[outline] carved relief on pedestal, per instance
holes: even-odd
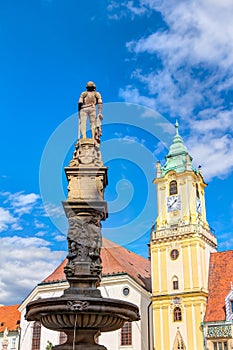
[[[66,267],[65,266],[65,271],[67,278],[71,277],[75,275],[75,265],[78,263],[89,263],[90,274],[96,275],[100,276],[102,268],[100,255],[100,251],[102,244],[101,227],[100,216],[80,216],[72,213],[68,219],[69,224],[68,237],[68,263]]]
[[[98,200],[103,199],[103,194],[104,186],[103,184],[104,180],[103,175],[96,176],[84,175],[75,175],[71,174],[73,175],[68,175],[68,199],[90,200]]]
[[[77,198],[81,198],[81,194],[80,183],[77,177],[71,176],[73,175],[68,175],[68,188],[67,186],[68,192],[68,198],[71,199]]]
[[[73,155],[73,157],[69,164],[69,167],[88,166],[103,166],[99,144],[95,141],[90,139],[86,139],[84,140],[80,140],[75,146],[75,151]]]

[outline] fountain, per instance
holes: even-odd
[[[63,204],[69,225],[67,238],[68,242],[68,262],[64,269],[69,286],[61,297],[39,299],[28,304],[25,317],[29,321],[40,321],[44,327],[56,331],[65,332],[67,336],[66,343],[54,346],[52,350],[106,350],[105,346],[97,344],[97,339],[101,332],[107,332],[116,330],[122,327],[126,321],[134,321],[139,320],[139,312],[138,307],[130,303],[115,299],[103,298],[98,287],[101,280],[101,272],[102,268],[100,254],[102,244],[101,221],[108,217],[107,204],[104,200],[104,190],[107,184],[107,170],[102,161],[100,145],[102,111],[102,102],[101,95],[95,91],[95,86],[91,88],[87,85],[87,92],[81,94],[79,101],[80,119],[83,111],[90,117],[92,132],[92,138],[86,138],[86,119],[81,121],[82,139],[78,139],[72,159],[65,169],[68,182],[68,198]],[[95,116],[96,130],[93,127],[93,114]],[[95,103],[90,104],[93,95]],[[96,103],[98,107],[98,114],[96,117]]]

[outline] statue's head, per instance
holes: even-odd
[[[86,85],[86,89],[89,91],[95,91],[96,89],[96,84],[95,86],[94,82],[90,81],[88,81]]]

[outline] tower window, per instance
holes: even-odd
[[[179,282],[177,277],[176,276],[174,277],[173,278],[172,282],[173,286],[173,290],[178,290],[179,288]]]
[[[124,326],[121,329],[121,346],[130,345],[132,345],[132,326],[131,322],[125,322]]]
[[[199,190],[198,185],[197,183],[196,186],[196,197],[199,198],[200,198]]]
[[[174,322],[181,321],[182,321],[182,315],[181,308],[179,307],[175,307],[173,311],[173,316]]]
[[[169,185],[169,193],[170,195],[174,195],[178,193],[177,186],[177,181],[173,180],[172,180]]]
[[[33,326],[32,344],[32,350],[40,350],[40,346],[41,332],[41,323],[39,322],[35,322]]]

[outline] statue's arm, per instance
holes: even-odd
[[[97,93],[95,94],[98,108],[98,114],[102,114],[102,106],[103,104],[101,94],[99,92],[95,92]]]
[[[85,92],[81,93],[81,94],[78,101],[78,111],[80,111],[82,106],[83,106],[84,102]]]
[[[78,111],[80,111],[83,104],[82,102],[78,102]]]

